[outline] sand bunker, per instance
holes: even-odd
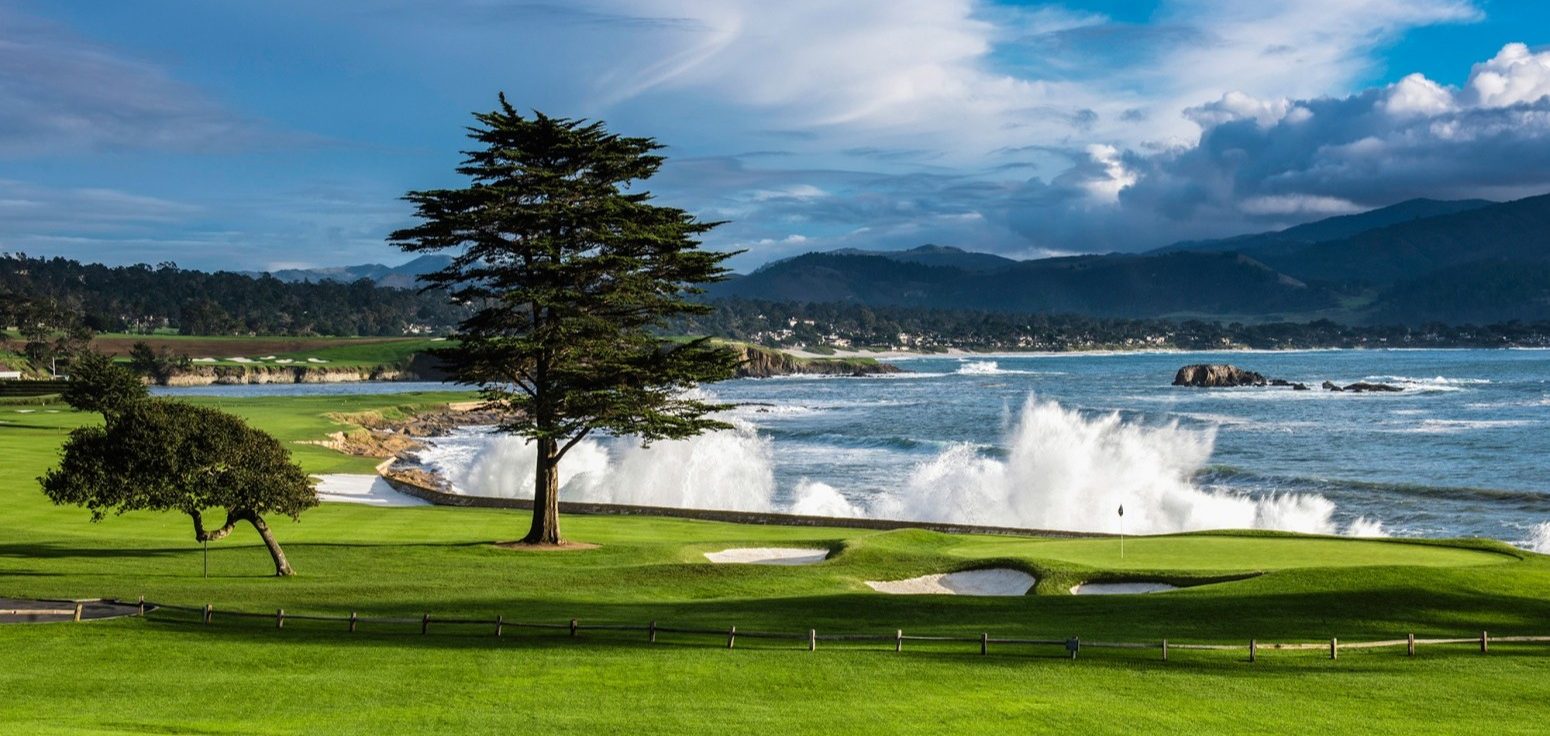
[[[1164,583],[1146,582],[1132,582],[1128,583],[1088,583],[1080,584],[1071,588],[1070,592],[1075,595],[1111,595],[1144,594],[1176,590],[1177,586]]]
[[[704,556],[713,563],[722,564],[798,565],[806,565],[815,564],[828,558],[829,550],[822,548],[733,548],[715,552],[707,552]]]
[[[320,480],[317,486],[319,501],[352,503],[376,506],[415,506],[428,505],[427,501],[398,492],[380,476],[360,474],[326,474],[314,476]]]
[[[985,569],[942,574],[932,574],[904,580],[890,581],[866,581],[867,585],[878,592],[903,595],[935,594],[981,596],[1023,596],[1036,584],[1036,578],[1024,572],[1010,569]]]

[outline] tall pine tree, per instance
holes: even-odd
[[[410,252],[450,251],[456,256],[448,267],[422,278],[473,309],[441,355],[457,381],[478,386],[487,402],[506,411],[499,430],[527,438],[537,445],[533,521],[524,543],[560,545],[558,464],[569,450],[594,431],[637,437],[644,441],[681,438],[729,426],[710,416],[722,406],[696,399],[689,390],[700,383],[730,377],[737,363],[732,353],[702,340],[669,343],[652,331],[669,319],[709,311],[691,298],[703,284],[723,279],[727,254],[700,250],[698,237],[720,223],[701,222],[682,210],[651,204],[651,195],[632,186],[656,173],[663,161],[656,140],[611,134],[601,122],[518,114],[501,94],[498,110],[478,114],[468,136],[478,144],[456,170],[470,181],[465,188],[412,191],[405,198],[416,206],[420,224],[391,234],[389,241]]]

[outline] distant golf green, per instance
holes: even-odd
[[[1372,541],[1245,533],[1128,538],[1121,561],[1117,539],[1051,539],[731,524],[644,517],[564,517],[568,537],[600,545],[594,549],[532,554],[495,547],[525,530],[525,512],[441,507],[389,508],[328,504],[274,528],[300,575],[276,580],[266,554],[248,529],[211,546],[208,580],[185,516],[137,513],[90,524],[86,510],[50,506],[35,484],[69,429],[94,418],[51,405],[0,407],[0,597],[136,597],[217,608],[215,624],[172,613],[97,623],[0,626],[0,724],[12,733],[467,733],[535,730],[598,733],[742,733],[1141,732],[1410,733],[1421,730],[1452,733],[1528,733],[1540,730],[1550,679],[1542,676],[1550,646],[1496,645],[1483,657],[1468,646],[1432,646],[1412,661],[1400,649],[1353,651],[1332,662],[1319,652],[1266,652],[1251,666],[1243,653],[1176,651],[1163,663],[1155,650],[1100,650],[1071,663],[1058,647],[997,646],[984,658],[974,644],[912,642],[898,655],[890,644],[826,642],[810,654],[801,640],[741,639],[733,652],[716,636],[664,635],[655,646],[633,633],[508,630],[500,640],[483,628],[440,629],[421,637],[416,624],[373,625],[351,636],[335,623],[288,621],[285,628],[219,615],[231,611],[491,618],[528,621],[674,625],[746,631],[912,633],[1225,643],[1452,636],[1550,634],[1550,559],[1491,542]],[[429,394],[209,400],[292,443],[343,429],[329,414],[372,411],[394,414],[468,397],[468,393]],[[1041,578],[1033,595],[1015,597],[891,596],[873,592],[864,582],[983,567],[1011,567]],[[815,566],[711,565],[704,552],[770,546],[827,547],[832,558]],[[1072,596],[1065,589],[1088,580],[1162,580],[1200,587],[1150,595]],[[369,472],[374,461],[295,444],[296,457],[312,472]]]

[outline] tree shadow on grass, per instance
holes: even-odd
[[[0,558],[41,559],[84,558],[102,559],[121,558],[159,558],[185,554],[198,549],[185,547],[140,548],[98,547],[67,546],[61,543],[43,543],[11,544],[0,544]]]

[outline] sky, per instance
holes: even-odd
[[[1148,249],[1176,241],[1267,230],[1419,197],[1510,199],[1550,191],[1550,4],[1531,0],[1090,0],[1062,3],[977,0],[550,0],[341,0],[38,2],[0,0],[0,250],[116,264],[174,262],[186,268],[261,270],[407,261],[384,237],[412,220],[406,190],[460,185],[455,168],[472,112],[492,109],[501,90],[519,108],[604,121],[616,132],[658,138],[669,161],[643,186],[661,202],[725,224],[706,237],[708,248],[745,251],[731,262],[739,271],[803,252],[841,248],[902,249],[933,242],[1020,258]]]

